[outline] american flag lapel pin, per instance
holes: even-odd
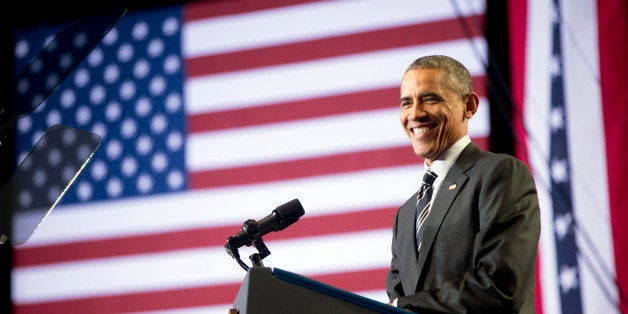
[[[451,184],[448,189],[450,190],[454,190],[457,186],[455,183],[453,184]]]

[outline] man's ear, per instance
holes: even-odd
[[[471,93],[466,95],[464,117],[468,119],[472,118],[473,116],[477,111],[479,103],[479,98],[477,94],[478,93],[473,92]]]

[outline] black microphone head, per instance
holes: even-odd
[[[285,229],[288,226],[297,221],[300,217],[304,215],[304,209],[303,207],[298,199],[294,199],[290,201],[277,207],[273,212],[278,216],[279,220],[276,228],[277,231]]]

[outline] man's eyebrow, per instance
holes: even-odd
[[[403,103],[405,101],[411,100],[411,97],[407,96],[403,97],[401,97],[399,101],[401,103]]]
[[[423,98],[429,96],[441,97],[438,93],[434,92],[426,92],[421,94],[420,93],[419,98]]]

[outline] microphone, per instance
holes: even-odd
[[[298,220],[302,216],[304,215],[304,210],[299,200],[298,199],[294,199],[284,204],[279,206],[275,209],[267,216],[258,221],[251,219],[247,220],[242,227],[241,231],[227,239],[227,244],[225,246],[230,253],[237,248],[244,246],[251,246],[256,239],[272,231],[279,231],[284,229]]]

